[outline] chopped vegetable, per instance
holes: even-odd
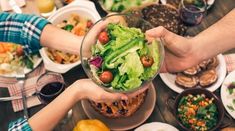
[[[235,111],[235,108],[234,110],[233,106],[229,105],[226,106],[232,111]]]
[[[120,12],[126,9],[128,9],[132,7],[138,6],[142,4],[144,4],[150,2],[155,2],[158,0],[100,0],[101,4],[103,5],[105,9],[116,12]]]
[[[100,33],[98,37],[98,39],[102,44],[106,44],[109,40],[108,33],[104,31]]]
[[[91,49],[92,53],[92,57],[88,64],[98,67],[95,73],[93,70],[93,75],[97,77],[97,74],[101,74],[108,70],[112,72],[112,80],[105,81],[101,76],[100,79],[108,88],[111,84],[113,90],[121,90],[125,91],[137,88],[146,80],[153,77],[156,73],[159,68],[159,50],[157,41],[153,41],[152,43],[147,43],[145,39],[144,33],[139,29],[126,27],[118,24],[108,24],[107,28],[99,35],[97,43],[93,45]],[[144,55],[146,61],[142,62],[144,59],[140,57]],[[96,60],[97,56],[100,59]]]
[[[75,26],[69,24],[65,26],[64,29],[65,30],[71,32],[74,27]]]
[[[177,116],[184,126],[192,130],[198,131],[202,131],[209,130],[214,127],[217,123],[218,119],[218,110],[216,106],[213,102],[214,99],[212,98],[210,99],[204,96],[206,95],[202,94],[198,95],[193,95],[189,94],[189,95],[182,97],[179,103],[177,112]]]
[[[102,82],[105,83],[110,83],[113,79],[113,74],[109,71],[105,71],[101,73],[99,77]]]
[[[103,62],[102,57],[98,56],[89,61],[90,63],[91,64],[97,67],[98,68],[100,68],[102,64],[102,60]]]

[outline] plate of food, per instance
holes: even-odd
[[[228,74],[228,75],[225,79],[221,88],[221,98],[224,106],[228,113],[235,119],[235,71],[232,71],[232,72]]]
[[[158,122],[151,122],[153,123],[149,123],[139,126],[141,127],[136,128],[135,131],[179,131],[178,129],[173,126],[166,123]]]
[[[197,65],[182,72],[176,73],[177,74],[164,73],[160,74],[160,76],[164,83],[175,92],[180,93],[186,89],[195,88],[203,88],[208,89],[208,90],[213,92],[221,86],[226,75],[226,64],[223,56],[221,54],[216,57],[204,61],[198,65]]]
[[[158,0],[118,0],[120,1],[112,0],[99,0],[99,2],[102,8],[107,12],[121,12],[127,10],[131,8],[137,7],[143,5],[145,5],[151,3],[157,3],[160,1]]]
[[[24,74],[26,74],[30,72],[34,69],[42,62],[42,58],[40,57],[39,53],[38,53],[27,55],[26,56],[23,50],[23,46],[22,46],[18,44],[2,42],[0,42],[0,76],[9,77],[15,77],[20,74],[18,73],[24,72]]]
[[[125,11],[125,13],[129,13],[131,14],[139,17],[142,18],[147,21],[154,27],[162,26],[169,30],[170,31],[175,33],[179,35],[184,35],[186,31],[187,28],[180,19],[180,16],[177,9],[173,6],[169,4],[164,5],[160,4],[153,3],[148,5],[143,6],[133,9]],[[159,13],[160,12],[162,13]]]
[[[79,37],[83,37],[93,24],[94,23],[100,19],[100,17],[96,10],[94,5],[92,2],[86,1],[82,1],[76,2],[76,1],[58,10],[51,16],[48,19],[50,22],[59,28],[72,33],[78,36]],[[43,48],[39,51],[42,57],[45,64],[45,68],[48,70],[60,73],[64,73],[81,63],[79,54],[73,54],[67,53],[57,50],[47,48]]]
[[[159,1],[163,4],[170,4],[177,8],[178,8],[181,1],[182,0],[161,0]],[[207,2],[207,9],[211,8],[211,7],[215,2],[215,0],[206,0]],[[187,1],[197,2],[201,0],[199,0],[189,0]]]
[[[132,129],[143,123],[151,114],[155,106],[156,98],[156,94],[154,86],[151,83],[150,87],[151,86],[147,91],[140,94],[135,97],[128,99],[130,100],[123,101],[125,100],[118,101],[111,103],[98,103],[92,102],[88,100],[82,100],[82,106],[87,116],[91,119],[96,119],[100,120],[106,124],[111,130],[127,130]]]

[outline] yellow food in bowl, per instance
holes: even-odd
[[[83,120],[79,121],[73,130],[74,131],[110,131],[110,129],[102,122],[98,120],[94,119],[95,120]]]

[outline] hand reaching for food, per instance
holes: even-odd
[[[163,27],[159,26],[161,27],[159,27],[146,31],[146,35],[150,40],[153,38],[161,38],[165,47],[165,58],[163,66],[161,70],[161,72],[178,72],[184,70],[193,66],[197,64],[201,61],[197,59],[197,52],[194,51],[193,44],[194,43],[193,39],[183,37],[173,33],[169,31]]]

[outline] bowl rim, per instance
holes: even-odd
[[[222,113],[217,116],[220,116],[221,114],[221,118],[220,120],[219,118],[217,123],[213,128],[209,129],[209,131],[213,131],[219,128],[224,118],[225,113],[224,108],[220,99],[212,92],[206,89],[202,88],[193,88],[191,89],[187,89],[182,92],[179,94],[177,96],[174,102],[174,110],[173,108],[174,112],[173,113],[177,122],[180,126],[181,127],[185,130],[190,131],[190,129],[189,129],[182,124],[179,119],[177,115],[178,111],[177,111],[180,99],[184,96],[188,95],[186,94],[191,94],[193,92],[197,91],[204,92],[203,94],[207,93],[211,95],[214,99],[216,101],[215,103],[218,110],[218,114],[219,113]],[[221,110],[218,109],[223,109]],[[196,94],[198,94],[197,92]]]
[[[141,85],[139,87],[125,91],[116,90],[108,88],[100,84],[95,80],[94,81],[93,76],[91,76],[89,72],[86,68],[86,65],[82,59],[83,58],[82,51],[85,39],[86,39],[86,37],[94,27],[98,23],[108,18],[115,16],[132,16],[129,14],[118,13],[116,14],[112,14],[102,18],[95,23],[93,25],[86,34],[83,38],[81,46],[80,51],[81,64],[87,76],[97,85],[107,91],[113,93],[126,93],[126,94],[134,92],[143,88],[154,80],[156,76],[160,73],[161,68],[164,62],[165,56],[165,52],[164,45],[162,39],[155,39],[158,41],[158,45],[160,54],[160,58],[161,60],[159,64],[159,67],[154,76],[152,77],[148,80],[143,81]],[[147,21],[141,18],[140,17],[141,21],[148,23],[151,27],[152,28],[154,28],[154,26]],[[135,15],[134,17],[136,17]]]
[[[98,21],[101,17],[100,16],[97,12],[96,9],[92,9],[94,8],[88,5],[84,5],[70,4],[72,5],[68,5],[59,9],[54,13],[46,20],[50,21],[54,26],[55,21],[65,14],[70,12],[70,14],[74,14],[73,13],[80,15],[82,14],[77,13],[81,11],[87,12],[87,13],[88,18],[93,19],[93,21],[94,23]],[[40,51],[39,51],[45,64],[45,67],[49,70],[58,72],[63,73],[67,72],[68,71],[76,66],[81,64],[81,59],[73,63],[63,64],[57,63],[50,59],[48,55],[46,54],[46,50],[44,46]],[[84,36],[79,36],[77,37],[81,37],[82,40]],[[53,70],[52,68],[53,66]]]

